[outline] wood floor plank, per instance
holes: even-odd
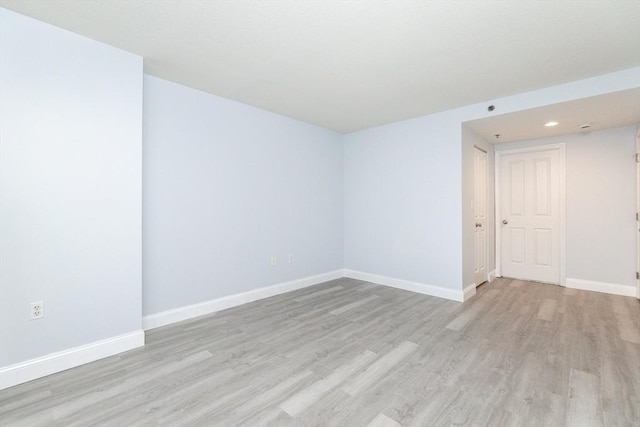
[[[406,341],[388,353],[384,355],[363,372],[354,379],[341,388],[350,395],[355,395],[367,388],[371,386],[389,371],[393,369],[396,364],[406,357],[419,346],[414,343]]]
[[[344,286],[337,285],[336,286],[330,287],[323,289],[318,290],[314,292],[298,297],[294,299],[296,302],[303,302],[312,299],[317,298],[318,296],[327,294],[338,290],[342,290]]]
[[[335,309],[330,311],[329,314],[334,315],[342,314],[350,310],[361,306],[366,304],[371,301],[378,298],[377,294],[368,296],[368,297],[352,303],[344,305]]]
[[[570,387],[569,400],[568,404],[566,426],[575,427],[591,426],[596,427],[603,425],[603,419],[601,409],[599,402],[599,380],[596,375],[578,370],[572,369],[570,377]]]
[[[325,394],[332,390],[344,381],[351,375],[367,365],[377,358],[377,354],[367,350],[346,364],[337,369],[328,376],[317,381],[305,389],[280,404],[280,408],[287,412],[290,416],[295,417],[321,398]]]
[[[490,426],[640,426],[640,312],[637,299],[501,278],[478,288],[476,296],[463,304],[351,279],[339,279],[149,331],[144,347],[0,391],[0,426],[188,426],[192,425],[239,426],[428,426],[435,425]]]
[[[400,424],[382,413],[379,413],[368,425],[367,423],[367,427],[400,427]]]
[[[459,331],[461,330],[469,323],[478,316],[479,312],[483,309],[485,305],[490,299],[494,298],[497,292],[496,290],[488,290],[488,291],[471,304],[465,309],[448,324],[446,326],[447,328]]]
[[[637,324],[634,323],[634,317],[630,315],[630,310],[627,306],[622,298],[612,298],[612,300],[617,322],[617,326],[621,340],[631,342],[636,344],[640,344],[640,329]]]
[[[545,299],[542,303],[539,310],[537,315],[539,320],[552,321],[556,310],[557,302],[555,299]]]
[[[313,375],[313,373],[307,370],[288,378],[268,389],[224,415],[222,422],[232,422],[238,425],[242,424],[245,419],[249,419],[256,413],[273,406],[282,399],[282,396],[289,392],[292,388],[303,380]]]

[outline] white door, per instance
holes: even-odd
[[[474,198],[473,206],[475,227],[474,232],[474,277],[476,286],[477,286],[487,281],[487,237],[486,228],[487,210],[486,201],[487,197],[486,190],[487,160],[487,153],[474,146]]]
[[[557,284],[561,283],[560,267],[561,263],[560,249],[561,245],[561,188],[563,168],[560,163],[561,159],[561,147],[522,152],[501,152],[499,163],[500,170],[499,179],[500,204],[498,218],[500,230],[501,276]]]

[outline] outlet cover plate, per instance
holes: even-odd
[[[36,301],[38,302],[34,302],[30,303],[30,320],[36,320],[40,319],[44,317],[44,305],[43,301]]]

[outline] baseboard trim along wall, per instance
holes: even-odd
[[[366,281],[382,285],[410,291],[418,293],[442,298],[460,302],[464,302],[464,295],[462,290],[458,291],[437,286],[425,284],[384,276],[372,274],[346,269],[344,271],[344,277]]]
[[[337,270],[330,272],[316,275],[278,284],[260,288],[245,292],[231,295],[195,304],[176,308],[143,317],[143,327],[144,331],[200,316],[213,313],[222,310],[269,297],[318,284],[343,277],[343,270]]]
[[[459,291],[410,281],[345,269],[312,276],[223,297],[150,315],[143,318],[143,329],[148,330],[226,309],[262,299],[344,277],[366,281],[386,286],[460,302],[471,298],[475,293],[475,284]],[[0,390],[10,387],[133,349],[144,346],[144,331],[140,330],[66,350],[12,365],[0,368]]]
[[[617,295],[636,297],[636,288],[632,286],[602,282],[571,278],[566,278],[565,286],[569,288],[599,292]]]
[[[477,287],[475,283],[474,283],[467,285],[463,290],[463,300],[466,301],[468,300],[476,294],[476,289]]]
[[[140,330],[87,344],[26,361],[0,368],[0,389],[3,389],[75,367],[136,348],[144,346],[144,332]]]
[[[360,280],[418,293],[460,302],[466,301],[477,293],[475,284],[471,284],[459,291],[436,286],[379,275],[344,269],[308,277],[219,298],[201,303],[178,308],[143,317],[143,329],[147,330],[200,316],[269,297],[344,277]],[[51,354],[12,365],[0,368],[0,390],[91,362],[139,347],[144,346],[144,331],[140,330]],[[609,283],[570,278],[566,278],[566,287],[571,288],[633,297],[637,294],[635,287]],[[490,281],[496,278],[494,269],[489,275]]]

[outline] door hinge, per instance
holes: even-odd
[[[636,272],[636,279],[639,279],[640,281],[640,272]]]
[[[635,155],[635,159],[637,163],[640,163],[640,153],[636,153]]]

